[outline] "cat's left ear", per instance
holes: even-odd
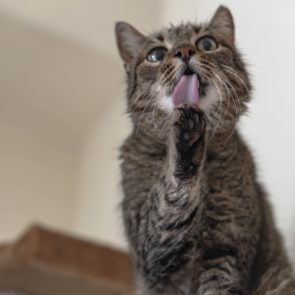
[[[216,11],[209,24],[209,27],[213,28],[213,29],[218,31],[227,39],[232,43],[234,43],[235,39],[235,29],[234,20],[231,11],[226,7],[221,5]]]
[[[115,30],[117,45],[120,55],[124,62],[128,64],[129,63],[136,57],[146,39],[147,38],[132,26],[129,24],[125,22],[117,22],[115,25]]]

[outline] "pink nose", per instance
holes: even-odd
[[[174,57],[176,57],[182,59],[184,61],[189,61],[190,57],[195,54],[195,49],[193,47],[185,46],[187,47],[182,47],[177,49],[175,52]]]

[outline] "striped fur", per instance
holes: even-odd
[[[239,294],[272,295],[295,294],[294,281],[279,235],[274,225],[271,211],[266,196],[257,180],[254,163],[247,147],[236,129],[237,120],[246,110],[251,93],[251,87],[247,71],[235,44],[233,19],[227,7],[220,7],[210,22],[202,25],[186,24],[171,26],[149,36],[144,36],[127,23],[118,23],[116,28],[118,47],[126,68],[127,84],[128,112],[133,123],[133,130],[121,148],[121,166],[124,197],[122,208],[126,232],[135,269],[138,294],[182,294],[215,295]],[[174,49],[185,45],[194,46],[197,39],[205,35],[211,35],[219,45],[218,49],[209,53],[197,51],[190,61],[190,67],[199,74],[202,84],[200,109],[183,104],[174,109],[169,104],[169,96],[175,83],[184,72],[184,64],[173,56]],[[168,51],[163,61],[151,64],[145,58],[150,49],[159,46],[165,46]]]

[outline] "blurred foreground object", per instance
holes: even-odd
[[[132,280],[131,267],[129,256],[123,252],[78,239],[37,226],[33,226],[14,244],[0,246],[0,294],[23,294],[46,295],[60,295],[69,294],[74,295],[78,294],[87,295],[132,294]]]

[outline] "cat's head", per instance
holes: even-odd
[[[122,22],[116,23],[116,37],[120,55],[123,60],[127,76],[127,84],[128,110],[137,129],[144,128],[155,134],[163,134],[174,108],[181,103],[186,103],[194,105],[202,109],[207,116],[209,128],[214,132],[220,132],[232,129],[238,117],[245,110],[249,95],[250,83],[243,63],[235,45],[235,32],[233,18],[229,10],[225,6],[220,6],[209,23],[200,25],[190,23],[177,26],[170,26],[148,36],[144,36],[129,24]]]

